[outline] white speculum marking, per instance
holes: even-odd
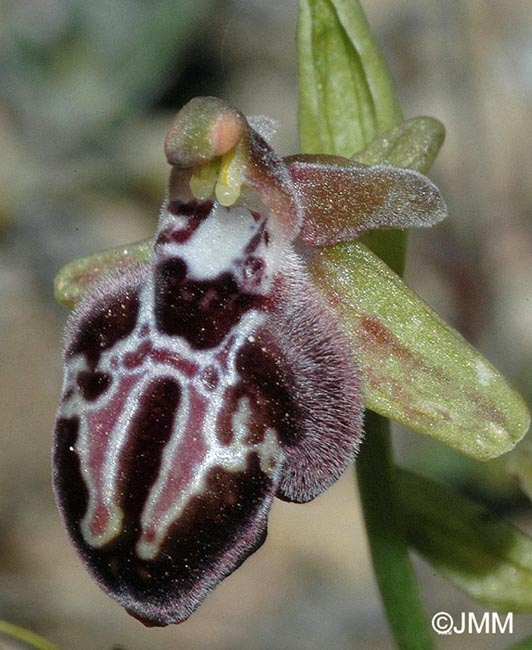
[[[212,279],[227,271],[235,269],[235,263],[245,255],[244,249],[260,228],[263,220],[257,221],[250,210],[240,206],[224,207],[216,201],[209,215],[186,242],[181,244],[173,242],[158,245],[157,250],[158,257],[179,257],[186,262],[188,277],[192,280],[207,280]],[[185,219],[163,210],[160,221],[159,229],[174,225],[182,225],[186,223]],[[262,241],[253,255],[265,257],[267,247]]]
[[[203,491],[209,470],[214,467],[236,472],[246,470],[248,454],[253,451],[258,454],[262,471],[271,477],[276,470],[274,461],[279,452],[279,443],[275,430],[267,429],[260,444],[247,443],[251,410],[248,398],[241,398],[232,417],[232,440],[230,444],[221,444],[216,431],[218,417],[224,405],[227,391],[240,381],[235,362],[238,351],[246,342],[254,340],[253,335],[265,320],[265,314],[257,310],[248,310],[217,347],[205,350],[193,350],[184,338],[160,333],[155,324],[153,272],[141,291],[137,324],[132,334],[101,354],[97,370],[113,377],[112,387],[90,404],[76,390],[77,373],[87,369],[85,355],[78,354],[68,360],[64,391],[73,388],[75,396],[63,406],[63,417],[79,416],[80,426],[75,450],[80,460],[82,476],[88,488],[89,498],[87,511],[81,523],[83,537],[92,547],[101,547],[121,534],[124,515],[119,505],[120,459],[132,421],[137,412],[139,401],[150,383],[157,378],[171,378],[180,385],[180,398],[170,437],[162,454],[158,475],[147,497],[141,517],[141,533],[136,549],[139,557],[148,561],[156,558],[172,524],[176,522],[190,500]],[[191,279],[214,278],[226,271],[235,271],[235,264],[261,224],[244,208],[224,208],[215,204],[213,211],[184,244],[169,243],[157,246],[156,259],[178,256],[186,262]],[[183,481],[178,492],[172,494],[172,487],[180,477],[179,451],[194,413],[191,408],[193,402],[206,405],[201,425],[192,438],[200,447],[200,462],[193,463],[191,475]],[[116,360],[122,361],[127,353],[133,352],[147,339],[154,349],[171,351],[172,356],[194,363],[197,369],[191,377],[168,363],[159,361],[148,355],[136,368],[116,368]],[[88,418],[117,400],[121,381],[131,380],[131,385],[114,426],[108,431],[91,431]],[[216,368],[218,381],[214,388],[205,386],[200,376],[207,369]],[[184,219],[163,212],[160,228],[172,221],[177,225]],[[261,242],[258,252],[265,259],[266,244]],[[103,524],[94,520],[103,509],[105,513]],[[223,364],[216,358],[225,349]],[[256,292],[265,293],[268,287],[261,285]],[[102,457],[95,464],[95,449]],[[141,331],[150,333],[144,337]]]
[[[253,216],[246,208],[226,208],[216,203],[211,213],[195,232],[188,242],[180,247],[180,255],[187,265],[189,278],[197,280],[210,279],[232,268],[237,255],[242,254],[245,247],[257,230],[257,224]]]

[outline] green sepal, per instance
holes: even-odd
[[[430,169],[440,150],[445,137],[445,127],[437,120],[430,117],[417,117],[400,123],[374,140],[366,147],[352,158],[357,161],[366,165],[389,165],[413,170],[424,173]]]
[[[475,600],[487,606],[517,613],[532,611],[532,539],[488,509],[442,485],[405,470],[397,470],[399,498],[406,535],[410,545],[428,561],[436,570]]]
[[[62,305],[70,309],[74,308],[87,292],[106,274],[119,273],[131,267],[150,260],[152,252],[152,238],[137,243],[125,245],[103,251],[72,260],[61,268],[54,281],[54,297]]]
[[[400,119],[401,111],[393,81],[376,40],[372,34],[360,4],[353,0],[301,0],[298,25],[299,97],[299,127],[302,151],[306,153],[326,153],[350,157],[371,142],[377,134],[389,129]]]
[[[311,259],[310,268],[314,279],[334,307],[360,366],[363,379],[364,400],[366,407],[479,460],[488,460],[509,450],[524,436],[529,424],[529,414],[523,401],[500,374],[469,344],[451,328],[385,264],[362,244],[356,242],[325,247]]]

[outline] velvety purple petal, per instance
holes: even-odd
[[[268,335],[271,339],[270,348],[279,350],[278,363],[282,377],[275,385],[275,390],[280,393],[280,387],[284,386],[284,399],[278,399],[280,417],[286,417],[281,437],[285,460],[277,496],[288,501],[303,502],[309,501],[324,491],[339,477],[354,458],[362,437],[362,421],[363,409],[358,368],[347,343],[328,307],[324,303],[295,256],[290,256],[277,288],[275,314],[267,325]]]

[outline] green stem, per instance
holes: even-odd
[[[432,635],[427,622],[420,598],[415,575],[409,558],[407,544],[400,517],[400,511],[396,498],[396,479],[392,456],[389,420],[367,410],[365,425],[365,440],[356,464],[359,489],[373,564],[378,585],[392,633],[400,650],[430,650],[433,646]]]
[[[402,112],[393,81],[381,51],[370,29],[359,0],[301,0],[298,27],[298,45],[300,108],[299,113],[302,150],[306,153],[324,152],[347,156],[367,146],[379,135],[401,121]],[[375,572],[392,631],[400,650],[429,650],[432,646],[431,634],[422,608],[403,530],[401,526],[399,505],[395,502],[396,493],[394,469],[391,455],[389,421],[368,411],[366,419],[366,439],[357,463],[359,487]],[[406,239],[402,232],[382,232],[365,238],[364,242],[398,273],[402,274]]]
[[[389,420],[371,411],[366,411],[365,424],[365,438],[356,465],[358,485],[374,571],[392,634],[399,650],[429,650],[434,647],[432,634],[420,599],[416,577],[409,557],[408,546],[400,515],[400,506],[397,500],[397,480],[393,459]],[[399,275],[403,275],[406,249],[406,236],[403,231],[377,232],[366,238],[364,242]]]
[[[0,642],[7,637],[7,642],[10,639],[21,641],[27,647],[31,646],[35,650],[57,650],[56,646],[34,633],[22,628],[2,620],[0,623]]]

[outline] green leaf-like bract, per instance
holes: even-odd
[[[439,484],[404,470],[398,470],[399,496],[408,539],[413,548],[426,558],[434,568],[473,598],[488,606],[516,612],[532,612],[532,539],[484,507]]]
[[[350,157],[369,143],[380,133],[390,128],[397,122],[401,112],[393,82],[379,47],[370,31],[362,9],[358,3],[347,0],[301,0],[298,28],[300,111],[299,115],[300,125],[301,149],[306,153],[326,153]]]
[[[362,237],[360,242],[323,247],[311,266],[315,279],[334,305],[353,347],[353,354],[360,359],[366,407],[478,459],[487,460],[510,450],[528,429],[529,416],[523,401],[489,363],[460,336],[450,328],[385,265],[362,244],[367,246],[400,274],[404,256],[404,237],[402,232],[376,231]],[[427,172],[443,142],[444,130],[440,123],[430,118],[419,118],[396,124],[400,112],[392,80],[358,2],[346,0],[302,0],[298,28],[300,72],[300,128],[302,148],[305,153],[323,152],[352,157],[363,164],[387,164]]]

